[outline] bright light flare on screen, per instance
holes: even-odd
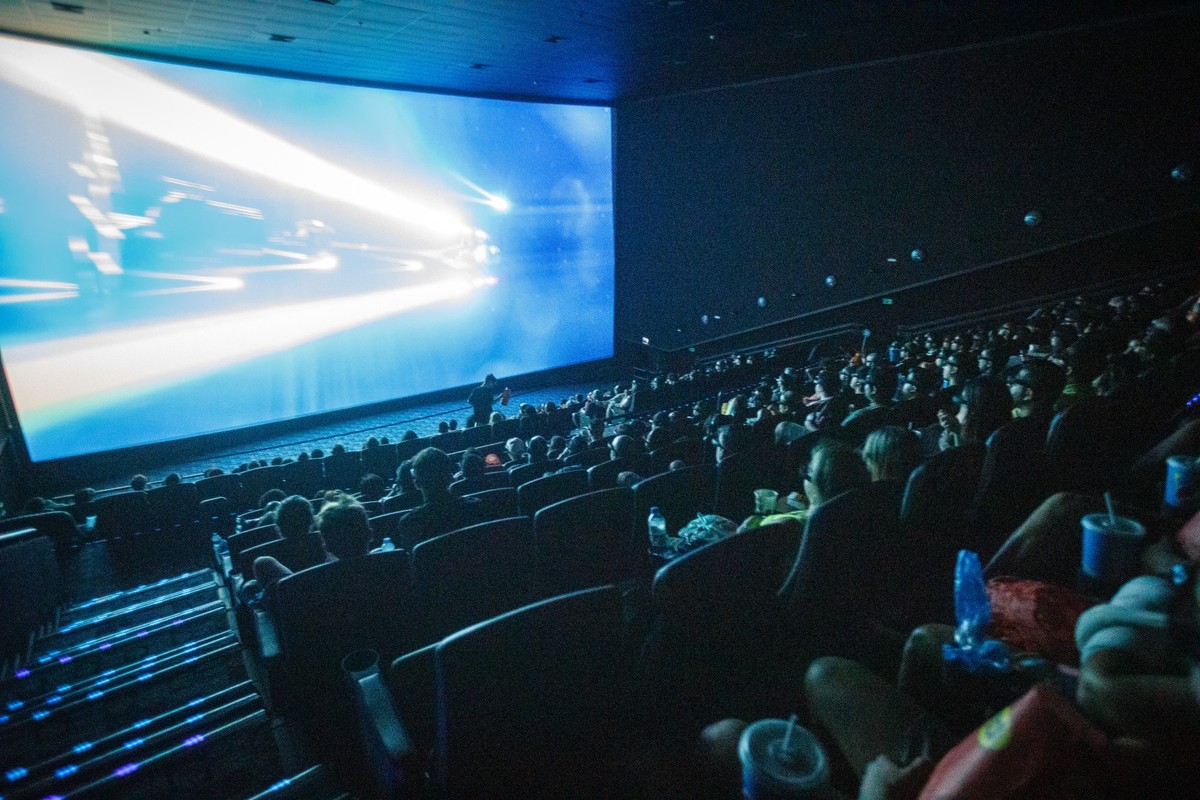
[[[191,285],[179,286],[141,291],[135,294],[141,296],[164,295],[207,291],[232,291],[244,288],[244,282],[241,278],[225,277],[216,277],[137,271],[128,271],[127,275],[144,278],[181,281]]]
[[[101,404],[208,373],[421,307],[463,298],[492,282],[458,276],[432,283],[377,292],[138,327],[9,347],[5,352],[5,363],[18,411],[28,419],[72,410],[70,406],[86,401]],[[120,370],[103,365],[121,364]]]
[[[468,187],[478,193],[478,196],[459,196],[460,199],[489,206],[500,213],[507,213],[512,207],[512,202],[507,198],[488,191],[461,175],[453,174],[455,178]]]
[[[0,47],[0,74],[20,86],[79,109],[86,117],[97,117],[237,169],[409,223],[443,235],[457,235],[470,230],[456,212],[439,204],[436,198],[413,193],[402,194],[327,161],[224,110],[108,56],[7,38]],[[115,228],[100,235],[120,237]]]

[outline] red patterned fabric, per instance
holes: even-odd
[[[1037,653],[1057,663],[1074,666],[1079,664],[1079,654],[1074,641],[1074,629],[1079,616],[1094,603],[1076,591],[1052,584],[1037,581],[1000,577],[988,581],[987,586],[993,616],[990,634],[1007,643],[1018,651]]]

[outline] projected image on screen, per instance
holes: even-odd
[[[0,37],[0,329],[0,352],[30,456],[39,461],[230,429],[408,396],[479,380],[483,374],[516,375],[612,355],[613,261],[610,109],[508,102],[358,88],[167,65]]]

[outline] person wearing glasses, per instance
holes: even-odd
[[[1006,379],[1013,402],[1013,418],[1033,418],[1049,420],[1053,413],[1053,408],[1062,392],[1065,381],[1062,369],[1053,364],[1043,361],[1031,361],[1020,366]]]

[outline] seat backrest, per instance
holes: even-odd
[[[619,474],[625,471],[629,471],[639,474],[645,471],[645,464],[639,459],[625,459],[611,459],[597,464],[587,469],[589,485],[593,490],[612,488],[616,487]]]
[[[419,438],[401,441],[396,444],[396,450],[397,466],[404,461],[410,459],[423,449],[430,446],[431,437],[419,437]]]
[[[372,539],[377,547],[386,536],[395,540],[398,520],[407,513],[407,509],[382,514],[368,518],[372,533]]]
[[[667,471],[672,461],[679,460],[690,466],[712,463],[713,459],[708,445],[704,440],[699,438],[690,437],[677,439],[659,448],[652,454],[655,468],[657,472]]]
[[[279,663],[272,684],[272,695],[285,712],[302,718],[320,711],[323,691],[336,695],[342,683],[340,664],[343,656],[357,649],[374,649],[385,664],[414,648],[415,620],[413,612],[410,558],[405,550],[395,550],[314,566],[279,580],[270,590],[268,602],[276,623],[280,647]]]
[[[202,526],[202,536],[198,537],[197,542],[205,545],[200,552],[207,552],[209,537],[213,532],[219,533],[224,539],[233,534],[236,519],[232,505],[228,499],[222,496],[203,499],[200,504],[198,513]]]
[[[494,442],[503,442],[513,437],[518,435],[519,427],[519,420],[514,418],[504,420],[491,425],[492,434],[490,438]]]
[[[658,570],[653,583],[653,598],[656,614],[672,621],[674,625],[705,632],[708,637],[732,635],[745,630],[747,622],[756,615],[748,612],[766,613],[777,609],[780,590],[794,564],[805,526],[797,520],[787,520],[776,524],[763,525],[710,543],[677,558]]]
[[[534,527],[539,566],[539,582],[544,595],[558,594],[608,583],[615,583],[639,573],[641,560],[632,538],[633,491],[622,487],[592,492],[567,499],[541,509],[534,515]]]
[[[724,458],[717,466],[716,489],[714,503],[714,512],[738,523],[754,512],[754,490],[760,488],[785,488],[774,486],[775,481],[760,468],[762,461],[751,452],[732,454]]]
[[[52,543],[47,537],[35,534],[24,536],[10,536],[0,548],[0,606],[4,610],[0,617],[0,657],[7,661],[15,655],[25,660],[31,633],[53,620],[54,610],[63,600],[63,587]]]
[[[412,552],[414,592],[425,623],[423,641],[432,643],[465,627],[522,606],[536,599],[535,588],[536,567],[532,520],[524,515],[496,520],[468,527],[419,543]]]
[[[925,541],[933,545],[950,547],[956,552],[960,547],[968,545],[967,520],[978,489],[987,447],[977,443],[966,443],[960,446],[943,451],[918,466],[911,474],[905,488],[900,518],[906,539],[913,546]]]
[[[845,654],[843,647],[855,637],[864,638],[869,621],[876,618],[883,607],[895,604],[897,593],[903,594],[909,587],[907,576],[899,573],[892,562],[898,528],[896,488],[878,483],[843,493],[814,508],[808,517],[796,559],[780,592],[785,612],[811,646],[831,648],[830,654]]]
[[[234,572],[240,572],[244,562],[242,555],[245,551],[262,544],[281,538],[275,525],[271,524],[256,527],[228,537],[226,542],[230,552],[230,559],[234,567]]]
[[[172,485],[166,485],[150,489],[147,493],[147,500],[151,517],[157,527],[164,528],[189,525],[198,518],[200,495],[195,483],[185,482]]]
[[[225,497],[230,503],[233,511],[236,513],[251,507],[244,492],[240,474],[223,474],[197,480],[196,485],[202,500],[218,497]],[[253,499],[257,500],[257,496]]]
[[[588,491],[588,474],[582,470],[570,470],[565,472],[546,475],[521,485],[516,489],[518,512],[530,517],[543,507]]]
[[[271,465],[247,470],[241,474],[242,483],[246,496],[254,502],[258,502],[262,495],[271,490],[278,489],[286,491],[284,468],[280,465]]]
[[[146,491],[131,491],[93,498],[92,509],[97,518],[95,533],[98,538],[107,539],[128,537],[149,530],[151,523]]]
[[[438,726],[435,774],[439,792],[447,798],[505,797],[592,796],[610,764],[614,733],[623,729],[618,680],[622,614],[621,595],[614,586],[604,586],[542,601],[472,627],[442,641],[436,651]]]
[[[430,437],[429,446],[439,449],[446,453],[450,453],[463,448],[463,430],[455,430],[442,434],[438,434]]]
[[[1003,425],[990,436],[978,486],[971,508],[969,530],[969,548],[978,553],[985,564],[1011,534],[1049,494],[1043,450],[1048,425],[1044,422],[1030,418],[1022,418]]]
[[[644,524],[652,506],[657,506],[666,519],[668,532],[674,535],[699,514],[711,513],[715,487],[715,468],[711,463],[663,473],[647,478],[634,486],[634,511],[633,523],[636,528]]]
[[[384,498],[381,502],[381,508],[383,514],[406,510],[417,507],[423,503],[423,496],[419,490],[415,490]]]
[[[359,452],[349,450],[342,453],[324,456],[323,465],[326,485],[324,489],[340,489],[346,491],[356,491],[362,474],[362,464]]]
[[[594,447],[588,447],[588,448],[572,455],[563,460],[563,466],[582,466],[585,470],[611,459],[611,454],[608,448]]]
[[[393,444],[389,444],[366,448],[360,452],[362,474],[372,473],[380,476],[388,481],[393,479],[399,462],[397,456],[397,447]]]
[[[478,500],[482,507],[477,510],[483,520],[492,520],[515,516],[518,512],[517,499],[517,490],[510,487],[505,487],[473,493],[465,496]]]
[[[242,550],[234,565],[235,571],[241,573],[247,580],[253,576],[253,565],[256,558],[263,557],[273,557],[290,570],[296,572],[325,562],[325,552],[317,540],[304,542],[293,539],[281,539],[273,540]]]
[[[1055,416],[1050,425],[1045,445],[1046,462],[1052,490],[1096,494],[1116,488],[1120,476],[1136,459],[1140,452],[1131,446],[1132,430],[1135,426],[1130,421],[1140,416],[1140,412],[1110,398],[1096,397],[1079,402]]]
[[[544,462],[525,464],[515,467],[508,471],[509,476],[509,480],[512,486],[519,487],[523,484],[541,477],[545,474],[550,465]]]
[[[489,425],[482,425],[463,429],[459,444],[463,449],[479,447],[487,444],[491,442],[492,432]]]
[[[324,488],[323,459],[309,459],[295,461],[282,465],[282,475],[289,494],[298,494],[305,497],[312,497]]]
[[[40,535],[48,537],[60,555],[65,554],[79,533],[73,517],[67,511],[49,511],[33,514],[0,518],[0,532],[14,531],[26,528],[32,528]]]

